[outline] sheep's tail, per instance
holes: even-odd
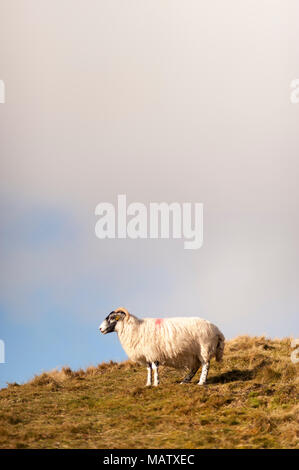
[[[220,362],[222,360],[224,351],[225,339],[222,333],[221,332],[218,336],[218,343],[216,349],[216,361]]]

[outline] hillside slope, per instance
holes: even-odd
[[[145,388],[146,370],[129,362],[104,364],[75,372],[68,368],[43,374],[25,385],[10,384],[8,388],[0,390],[0,448],[7,448],[292,448],[299,447],[298,364],[292,364],[290,357],[291,353],[290,340],[268,340],[263,337],[257,338],[243,336],[227,342],[223,362],[219,364],[212,360],[207,387],[199,387],[195,378],[191,384],[181,385],[177,382],[183,377],[183,372],[161,367],[159,388]]]

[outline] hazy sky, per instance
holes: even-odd
[[[115,335],[99,336],[97,327],[107,313],[121,304],[139,316],[198,315],[217,323],[227,338],[241,334],[298,337],[299,210],[299,105],[290,103],[290,82],[299,76],[299,3],[295,0],[187,0],[124,0],[0,0],[0,77],[6,85],[6,104],[0,104],[1,208],[0,338],[6,343],[6,364],[0,364],[0,387],[7,381],[23,381],[42,371],[67,364],[75,368],[109,359],[120,360],[126,358]],[[204,204],[204,246],[199,250],[184,250],[182,240],[99,240],[95,235],[95,208],[99,202],[116,202],[118,194],[126,194],[129,202],[200,202]]]

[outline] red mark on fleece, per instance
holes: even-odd
[[[161,326],[161,325],[163,321],[163,319],[156,319],[155,324],[157,326]]]

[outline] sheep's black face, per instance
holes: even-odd
[[[123,314],[118,312],[112,311],[105,319],[102,323],[99,328],[102,333],[105,334],[110,333],[114,331],[118,321],[123,318]]]

